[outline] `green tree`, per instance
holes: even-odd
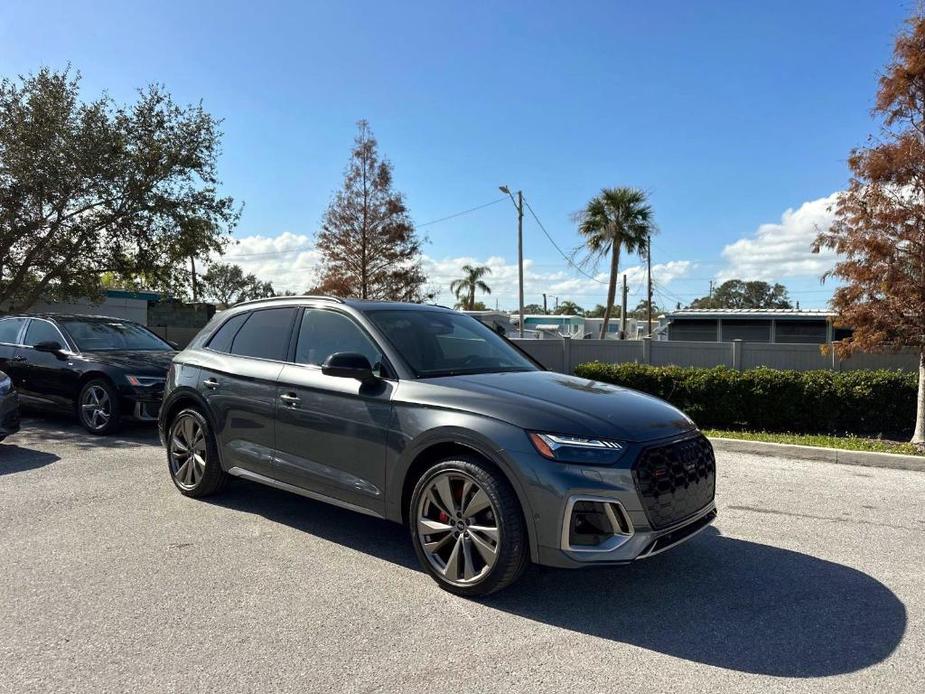
[[[697,309],[788,309],[792,307],[787,290],[782,284],[777,283],[773,285],[762,281],[743,281],[736,278],[723,283],[713,291],[711,295],[696,299],[690,304],[690,308]]]
[[[525,315],[529,315],[534,314],[534,315],[547,313],[546,312],[543,307],[544,306],[534,303],[524,305],[524,311]]]
[[[584,314],[584,309],[575,302],[569,300],[565,300],[560,302],[555,311],[555,315],[576,315],[580,316]]]
[[[219,122],[198,106],[179,107],[162,87],[152,85],[140,91],[136,103],[121,106],[105,95],[87,103],[81,100],[79,74],[45,68],[24,78],[0,80],[0,304],[21,311],[40,298],[98,297],[102,291],[101,275],[139,277],[159,287],[177,286],[189,281],[188,257],[221,251],[239,215],[230,197],[219,196],[216,164],[220,142]]]
[[[316,290],[322,293],[371,299],[421,301],[428,297],[424,288],[426,280],[420,261],[421,242],[416,233],[402,195],[393,189],[393,164],[379,156],[377,142],[365,120],[361,119],[341,190],[336,193],[324,216],[321,228],[316,237],[316,246],[321,254],[321,281]]]
[[[462,266],[463,277],[451,282],[450,289],[459,300],[465,310],[474,310],[476,292],[480,291],[486,294],[491,294],[491,289],[482,278],[492,273],[491,268],[487,266],[474,266],[469,263]]]
[[[648,302],[644,299],[640,300],[635,308],[627,311],[627,316],[639,320],[646,320],[648,317]],[[653,317],[657,317],[659,313],[662,313],[662,309],[657,306],[653,300],[652,309],[652,313]]]
[[[598,304],[594,307],[586,311],[584,315],[589,318],[599,318],[604,316],[606,309],[603,304]],[[611,306],[611,318],[619,318],[622,312],[620,306]]]
[[[640,190],[628,187],[604,188],[604,189],[587,203],[586,207],[575,215],[580,235],[584,238],[584,265],[595,267],[603,259],[610,257],[610,267],[606,308],[603,317],[601,336],[606,335],[616,291],[621,250],[646,254],[651,236],[656,230],[653,219],[653,211],[647,200],[647,194]]]
[[[225,307],[247,300],[276,296],[271,283],[261,281],[253,274],[245,274],[242,268],[235,264],[213,263],[201,278],[204,294]]]

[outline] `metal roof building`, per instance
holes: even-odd
[[[683,309],[664,314],[668,326],[667,334],[670,341],[728,342],[738,339],[749,342],[819,344],[846,337],[852,331],[833,327],[832,321],[835,316],[833,312],[821,310],[781,309]]]

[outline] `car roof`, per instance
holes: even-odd
[[[5,316],[0,316],[0,318],[40,318],[55,321],[65,319],[75,319],[90,322],[109,322],[113,321],[124,322],[137,322],[130,319],[110,316],[85,314],[62,313],[48,312],[38,312],[34,313],[26,313],[12,314]]]
[[[334,305],[342,305],[361,312],[366,312],[372,310],[417,310],[440,311],[444,312],[453,310],[446,307],[429,304],[421,304],[408,302],[369,300],[313,295],[303,295],[301,296],[285,296],[269,297],[242,302],[231,306],[228,310],[244,308],[291,304],[296,305],[302,305],[308,302],[330,302]]]

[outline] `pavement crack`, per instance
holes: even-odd
[[[759,507],[748,506],[731,505],[724,507],[729,510],[734,510],[807,519],[871,526],[875,526],[903,530],[910,530],[922,532],[921,529],[869,520],[864,520],[852,518],[837,517],[791,512]]]

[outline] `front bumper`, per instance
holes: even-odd
[[[683,488],[675,487],[669,497],[655,497],[655,505],[647,485],[651,485],[651,478],[640,478],[638,473],[646,465],[649,472],[652,453],[670,447],[686,450],[694,440],[699,440],[699,432],[684,432],[675,436],[643,444],[630,444],[623,458],[613,466],[572,465],[524,459],[528,451],[522,449],[516,456],[522,469],[525,463],[537,478],[526,493],[534,518],[535,559],[539,564],[560,567],[625,564],[663,552],[689,539],[710,525],[716,519],[715,490],[715,462],[712,457],[712,450],[707,442],[712,468],[709,484],[699,488],[702,495],[696,504]],[[587,536],[573,534],[573,526],[589,517],[587,513],[604,533],[595,533],[594,542],[586,542]],[[666,499],[679,502],[669,522],[664,514],[668,507],[661,503]]]
[[[134,386],[124,385],[120,389],[121,410],[125,416],[137,421],[152,422],[157,420],[163,399],[164,389],[163,383],[152,386]]]

